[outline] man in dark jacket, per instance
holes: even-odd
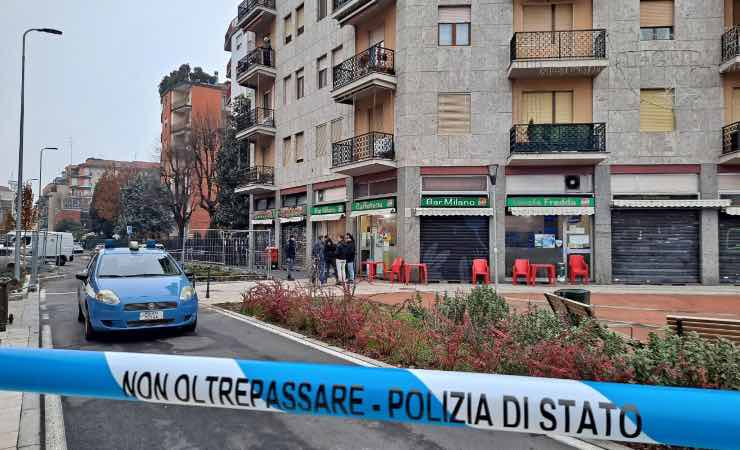
[[[346,248],[345,253],[347,264],[348,279],[351,283],[354,282],[355,276],[355,266],[354,266],[356,255],[356,248],[353,236],[348,232],[345,237],[345,244]]]
[[[336,254],[337,248],[330,236],[327,235],[325,238],[324,247],[325,251],[326,267],[326,277],[328,280],[331,271],[333,274],[338,283],[338,277],[336,269]]]
[[[290,235],[290,236],[284,250],[287,264],[288,275],[287,280],[292,282],[293,278],[292,273],[293,272],[296,255],[296,241],[294,235]]]

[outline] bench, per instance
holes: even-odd
[[[724,338],[736,344],[740,344],[740,320],[723,319],[717,318],[694,317],[667,315],[666,318],[668,327],[674,331],[679,336],[683,336],[687,333],[692,332],[696,332],[701,338],[710,339]]]
[[[599,320],[595,315],[593,306],[587,304],[572,300],[554,294],[544,293],[545,297],[556,316],[561,317],[568,321],[569,325],[576,326],[582,322],[580,321],[591,319],[598,320],[604,324],[607,328],[630,328],[629,337],[633,338],[633,323],[618,322]]]

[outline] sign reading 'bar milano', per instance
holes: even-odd
[[[421,198],[421,207],[431,207],[454,208],[485,208],[489,206],[489,202],[486,196],[426,196]]]

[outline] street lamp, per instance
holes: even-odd
[[[25,58],[26,38],[27,34],[34,31],[44,33],[56,35],[62,35],[62,31],[49,28],[35,28],[26,30],[23,34],[22,43],[22,71],[20,120],[19,131],[18,172],[17,181],[18,179],[18,187],[16,195],[17,211],[16,232],[14,260],[14,266],[15,278],[20,281],[20,246],[21,224],[22,196],[23,164],[24,108],[25,72]]]
[[[32,274],[30,285],[35,287],[38,283],[40,248],[40,223],[41,219],[39,214],[37,217],[35,245],[33,249]],[[43,155],[45,150],[53,151],[57,151],[58,147],[45,147],[40,150],[39,166],[38,189],[38,206],[40,204],[42,193],[42,173]]]
[[[498,251],[497,214],[496,207],[497,185],[497,179],[499,164],[493,164],[489,170],[489,176],[491,183],[493,186],[492,198],[493,216],[493,220],[494,260],[494,280],[495,292],[498,293],[499,283],[499,262]]]

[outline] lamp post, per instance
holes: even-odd
[[[498,293],[499,283],[499,269],[498,265],[499,261],[498,255],[497,224],[496,195],[497,197],[497,174],[499,166],[498,164],[493,164],[490,168],[489,176],[493,186],[492,198],[493,216],[493,224],[494,254],[494,280],[495,292]]]
[[[19,136],[18,167],[18,177],[17,175],[18,186],[16,198],[17,206],[16,234],[14,256],[14,266],[15,278],[20,281],[21,274],[20,267],[20,252],[21,218],[22,203],[23,159],[24,115],[25,66],[25,59],[26,37],[32,31],[57,35],[62,35],[62,31],[49,28],[34,28],[26,30],[23,34],[22,43],[22,67],[21,90],[21,98]]]
[[[32,272],[31,282],[29,287],[35,287],[38,283],[40,247],[40,214],[37,218],[35,238],[35,245],[33,249]],[[40,150],[39,166],[38,189],[38,206],[40,204],[42,193],[42,173],[43,155],[45,150],[54,151],[59,149],[56,147],[45,147]]]

